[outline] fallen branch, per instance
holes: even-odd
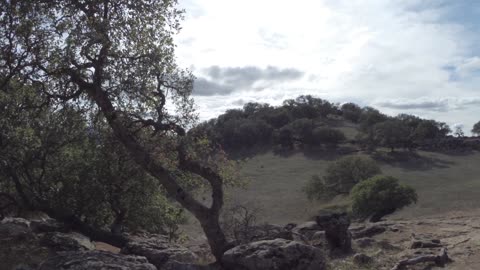
[[[430,255],[422,256],[410,259],[403,260],[397,263],[391,270],[399,270],[404,269],[405,266],[412,265],[420,263],[429,262],[433,262],[438,266],[443,266],[447,263],[452,261],[451,260],[448,256],[446,248],[442,248],[439,255]]]

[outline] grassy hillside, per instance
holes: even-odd
[[[427,152],[418,152],[417,156],[407,156],[401,153],[392,156],[385,153],[376,156],[385,174],[394,176],[415,188],[419,196],[419,202],[414,206],[403,209],[393,216],[398,217],[410,217],[444,213],[454,210],[464,210],[480,208],[480,153],[476,152],[459,155],[450,155]],[[321,208],[334,204],[341,204],[345,199],[337,198],[331,203],[309,202],[301,189],[313,174],[322,175],[329,161],[339,157],[334,154],[321,154],[314,156],[298,153],[284,157],[268,152],[247,159],[242,169],[242,174],[251,181],[246,189],[229,190],[230,203],[238,202],[263,209],[262,213],[259,217],[261,221],[283,224],[283,223],[303,221],[316,214]]]

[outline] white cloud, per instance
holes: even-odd
[[[435,104],[421,103],[451,97],[469,99],[480,97],[478,86],[480,82],[476,72],[480,70],[480,54],[474,51],[477,33],[457,22],[446,19],[451,11],[449,2],[429,0],[396,0],[392,1],[378,0],[300,0],[295,2],[283,0],[269,0],[255,1],[189,0],[181,3],[191,14],[183,24],[183,29],[177,40],[178,46],[177,53],[180,64],[185,67],[192,66],[198,77],[206,76],[205,69],[212,66],[232,68],[256,67],[261,70],[271,66],[279,69],[292,68],[303,71],[306,75],[294,80],[271,83],[261,91],[231,91],[229,95],[201,97],[196,98],[202,118],[211,117],[236,104],[238,100],[267,102],[278,104],[285,98],[291,98],[300,94],[312,94],[335,101],[353,101],[365,105],[373,105],[386,100],[417,100],[418,108],[406,106],[386,109],[395,112],[401,109],[406,112],[412,111],[432,118],[453,119],[465,118],[467,126],[479,120],[473,120],[471,105],[468,109],[455,109],[454,102],[447,102],[443,109],[432,110]]]

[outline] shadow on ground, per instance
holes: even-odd
[[[450,161],[442,159],[437,157],[425,156],[421,155],[416,152],[406,151],[398,151],[394,152],[375,152],[371,154],[372,158],[377,161],[382,162],[395,167],[399,167],[408,170],[419,170],[444,169],[451,167],[449,166],[455,165],[455,162]]]

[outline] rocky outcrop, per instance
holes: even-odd
[[[127,237],[129,240],[125,247],[122,248],[121,253],[129,255],[137,255],[146,257],[148,261],[160,269],[176,269],[182,267],[186,267],[187,265],[196,263],[198,259],[196,255],[188,249],[179,245],[169,243],[167,238],[163,235],[147,234],[135,235]]]
[[[320,270],[325,269],[325,260],[321,249],[294,241],[283,239],[274,239],[255,242],[235,247],[225,252],[222,261],[228,270],[316,270]]]
[[[32,232],[29,221],[21,218],[5,218],[0,223],[0,269],[36,269],[40,263],[46,259],[49,255],[51,253],[49,249],[40,245],[38,236]]]
[[[321,231],[324,229],[322,227],[318,225],[316,221],[309,221],[298,225],[292,229],[292,232],[296,234],[299,234],[304,236],[308,239],[310,240],[316,232]]]
[[[52,250],[57,251],[84,251],[96,249],[94,245],[89,238],[81,234],[73,232],[68,233],[54,232],[47,233],[41,238],[40,243],[43,246],[47,247]]]
[[[137,256],[120,255],[102,251],[79,251],[75,252],[61,252],[56,256],[51,257],[41,264],[38,270],[57,270],[61,269],[76,270],[158,270],[155,266],[149,263],[145,257]]]
[[[25,236],[32,233],[30,227],[30,222],[27,220],[20,218],[4,218],[0,223],[0,237],[2,237],[2,239],[9,238],[13,238]]]
[[[54,232],[64,232],[64,233],[68,232],[68,228],[66,228],[64,224],[55,220],[56,219],[49,218],[45,218],[43,219],[31,220],[30,222],[30,226],[33,232],[39,233]]]
[[[5,218],[0,223],[0,262],[2,262],[0,269],[36,269],[44,261],[48,258],[56,255],[60,251],[82,251],[95,249],[89,238],[80,234],[72,232],[68,233],[58,232],[54,229],[58,229],[65,232],[65,228],[61,226],[54,220],[34,220],[30,221],[22,218]]]

